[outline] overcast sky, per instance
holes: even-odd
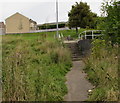
[[[56,9],[55,4],[56,4],[55,1],[57,0],[0,0],[0,22],[3,21],[5,21],[6,18],[12,15],[17,12],[18,12],[35,21],[39,24],[45,23],[48,22],[55,22],[56,20],[56,12],[55,7]],[[79,1],[86,2],[87,2],[89,6],[90,4],[91,11],[92,11],[96,13],[100,16],[100,11],[101,3],[104,1],[102,0],[58,0],[59,2],[59,22],[62,21],[67,21],[68,19],[68,12],[70,11],[71,7],[71,6],[75,4],[75,2],[81,2]]]

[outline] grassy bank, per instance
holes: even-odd
[[[61,101],[63,100],[63,96],[67,93],[67,89],[65,83],[65,75],[69,70],[71,66],[71,62],[70,53],[60,42],[54,39],[53,40],[53,35],[50,36],[50,35],[45,38],[39,34],[23,34],[21,35],[7,35],[3,36],[2,49],[3,56],[2,59],[2,72],[3,88],[2,92],[3,98],[2,96],[3,101]]]
[[[78,35],[76,35],[76,30],[75,29],[71,30],[73,29],[69,30],[64,30],[58,32],[61,34],[61,32],[64,36],[65,37],[69,35],[73,38],[76,38],[74,39],[78,38]],[[78,34],[82,33],[84,31],[88,29],[84,29],[82,28],[78,30]]]
[[[20,35],[22,34],[12,34],[15,36],[20,36],[25,39],[34,39],[40,35],[44,37],[46,34],[46,37],[51,37],[46,39],[49,39],[54,38],[55,34],[56,36],[56,31],[51,31],[53,32],[47,32],[33,33],[28,33],[30,34],[27,33],[23,35],[24,34]],[[76,39],[77,37],[78,39],[78,35],[76,35],[76,30],[75,29],[72,29],[68,30],[61,30],[60,29],[59,34],[63,34],[64,37],[66,37],[70,35],[71,37]],[[78,30],[78,34],[79,34],[84,31],[88,29],[84,29],[82,28]],[[35,37],[35,35],[36,35],[36,36]]]
[[[92,53],[91,53],[90,57],[89,57],[85,60],[86,66],[85,70],[88,75],[88,79],[94,84],[96,88],[94,89],[93,90],[89,98],[89,101],[118,101],[119,92],[118,83],[118,51],[118,46],[114,45],[114,46],[109,45],[111,44],[105,44],[105,41],[103,40],[94,40],[92,44],[93,45],[92,49]]]

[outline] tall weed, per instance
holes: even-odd
[[[118,46],[113,46],[113,47],[109,44],[105,44],[105,41],[103,40],[99,40],[97,39],[92,42],[93,47],[92,48],[92,52],[90,56],[85,60],[86,66],[85,71],[87,72],[88,76],[88,78],[96,87],[93,91],[91,95],[90,96],[89,100],[94,101],[117,101],[118,99],[119,94],[118,81]]]

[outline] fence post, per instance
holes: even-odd
[[[78,36],[79,40],[80,38],[80,33]]]
[[[86,30],[85,32],[85,40],[86,38]]]
[[[94,35],[92,30],[92,39],[94,39]]]

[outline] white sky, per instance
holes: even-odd
[[[6,18],[17,12],[18,12],[35,21],[39,24],[45,23],[48,22],[55,22],[56,20],[56,12],[55,8],[56,10],[55,3],[56,5],[55,1],[57,0],[0,0],[0,22],[3,21],[5,21]],[[100,11],[101,3],[104,1],[102,0],[58,0],[59,2],[59,22],[62,21],[67,21],[68,19],[68,11],[70,11],[72,5],[76,3],[74,2],[81,2],[79,1],[86,2],[90,5],[91,10],[96,13],[100,16]]]

